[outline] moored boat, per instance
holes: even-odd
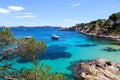
[[[54,34],[51,36],[52,41],[53,40],[58,40],[59,38],[60,37]]]
[[[32,38],[32,36],[26,36],[23,38],[27,39]]]

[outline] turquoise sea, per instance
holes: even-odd
[[[40,27],[32,28],[34,27],[30,28],[23,27],[21,28],[11,28],[12,31],[14,36],[17,38],[21,38],[27,36],[33,36],[36,40],[41,41],[47,42],[46,43],[48,47],[47,49],[41,58],[39,62],[40,63],[48,64],[48,65],[52,67],[51,71],[54,72],[61,72],[66,74],[70,74],[72,73],[69,67],[72,63],[77,62],[75,61],[89,60],[97,58],[103,58],[116,62],[120,63],[120,42],[113,41],[108,39],[98,38],[93,37],[78,33],[79,32],[62,31],[58,31],[57,32],[58,28],[38,28]],[[31,67],[34,65],[29,61],[25,61],[19,57],[16,57],[16,58],[12,60],[8,60],[8,62],[12,63],[15,68],[19,69],[23,67],[29,68],[27,67]],[[55,40],[51,40],[50,36],[53,34],[55,34],[60,36],[60,39],[56,41]]]

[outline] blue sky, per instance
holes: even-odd
[[[74,25],[78,23],[84,23],[89,22],[93,20],[100,19],[98,18],[103,19],[103,18],[107,19],[112,13],[120,12],[120,0],[0,0],[0,25],[3,26],[18,26],[22,25],[27,26],[44,26],[48,25],[51,26],[55,26],[68,27]]]

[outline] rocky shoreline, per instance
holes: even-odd
[[[106,34],[100,33],[102,34],[97,34],[97,31],[91,32],[90,33],[88,29],[82,30],[84,29],[78,29],[64,28],[60,28],[59,31],[75,31],[86,35],[98,37],[105,38],[113,40],[120,41],[120,35],[118,34]]]
[[[92,61],[78,63],[73,66],[73,71],[75,76],[78,77],[79,80],[120,80],[120,70],[119,65],[120,64],[116,63],[103,59],[93,59],[95,60],[90,60]]]
[[[68,28],[61,28],[58,30],[62,31],[66,30],[64,31],[76,31],[80,33],[92,36],[101,37],[110,39],[120,41],[120,12],[117,13],[112,13],[114,14],[110,15],[108,19],[96,19],[98,20],[91,21],[87,23],[79,23],[75,25]]]
[[[111,35],[113,34],[109,34],[105,35],[107,34],[102,34],[98,35],[91,33],[87,33],[81,32],[79,33],[85,34],[91,36],[99,37],[104,38],[110,39],[113,40],[120,41],[120,35],[115,34]]]

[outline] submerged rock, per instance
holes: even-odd
[[[116,63],[103,59],[96,59],[91,61],[85,62],[84,62],[74,65],[73,69],[74,73],[74,75],[80,79],[81,80],[120,80],[120,72],[119,65],[120,64]]]
[[[115,49],[110,47],[106,47],[105,49],[101,49],[108,52],[111,52],[120,51],[119,49]]]

